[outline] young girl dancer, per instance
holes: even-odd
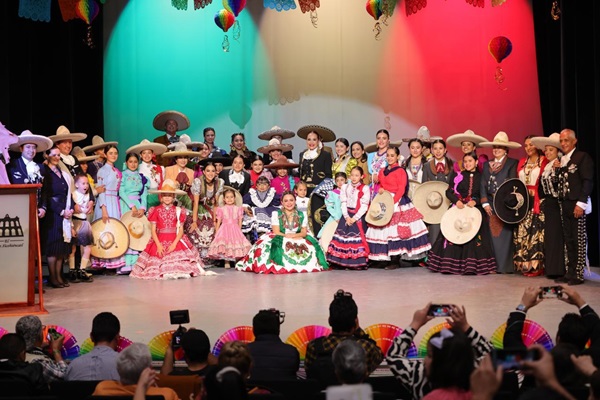
[[[323,237],[324,234],[328,225],[332,224],[333,226],[337,227],[338,223],[342,216],[340,196],[340,191],[343,185],[346,183],[347,177],[345,172],[337,172],[334,177],[335,187],[332,191],[329,191],[325,197],[325,204],[329,217],[318,233],[317,237],[321,240],[318,240],[325,251],[329,245],[331,237]],[[330,227],[329,229],[334,229]]]
[[[275,170],[275,177],[271,181],[270,185],[275,189],[276,193],[280,196],[286,191],[293,191],[299,179],[290,175],[290,169],[298,167],[298,164],[286,162],[288,161],[286,160],[280,161],[270,164],[265,167],[271,170]]]
[[[304,181],[300,181],[295,185],[294,191],[296,198],[296,203],[297,207],[300,212],[308,212],[308,206],[309,198],[307,197],[308,187]]]
[[[256,189],[256,185],[257,181],[260,176],[265,176],[269,181],[273,179],[273,177],[270,171],[264,168],[264,163],[262,159],[257,155],[252,162],[251,166],[251,170],[249,171],[251,178],[251,188]]]
[[[75,176],[74,182],[76,190],[72,194],[74,212],[72,216],[72,245],[72,252],[69,261],[74,260],[77,246],[81,246],[81,262],[78,268],[74,265],[69,280],[72,282],[92,282],[93,278],[87,275],[85,271],[90,260],[91,254],[91,248],[94,241],[92,233],[91,225],[88,220],[88,215],[94,207],[94,198],[91,192],[88,176],[82,173]],[[75,212],[77,208],[79,212]]]
[[[278,209],[280,205],[280,198],[277,194],[274,188],[270,187],[269,181],[266,177],[262,176],[257,179],[256,189],[250,189],[249,193],[244,196],[243,201],[246,215],[243,222],[242,230],[245,234],[254,231],[257,237],[264,233],[270,233],[272,228],[271,219],[272,213]]]
[[[241,196],[234,188],[226,187],[219,199],[219,204],[215,214],[215,236],[208,249],[208,257],[219,260],[225,260],[224,268],[230,268],[230,261],[236,261],[247,255],[251,245],[244,235],[241,230],[243,215]]]
[[[364,217],[369,205],[370,197],[370,191],[369,186],[364,184],[362,180],[364,175],[363,169],[359,166],[355,166],[350,173],[350,182],[343,185],[340,191],[340,197],[342,217],[339,221],[336,231],[328,247],[326,257],[330,265],[350,269],[367,269],[367,265],[369,252],[369,247],[365,235],[365,226]]]

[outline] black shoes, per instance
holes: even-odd
[[[93,282],[93,278],[89,275],[83,270],[77,270],[77,274],[80,281],[80,282],[89,283]]]
[[[72,283],[79,283],[80,281],[79,275],[78,272],[80,271],[76,270],[71,270],[69,271],[68,280]]]

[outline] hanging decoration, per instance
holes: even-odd
[[[95,47],[92,36],[92,22],[98,14],[100,9],[99,5],[93,0],[80,0],[76,6],[76,13],[78,17],[87,23],[87,32],[85,42],[87,46],[91,49]]]
[[[298,2],[302,12],[303,13],[309,12],[310,16],[311,22],[316,29],[317,27],[318,17],[316,9],[320,7],[320,0],[298,0]]]
[[[33,20],[34,21],[46,22],[50,22],[51,16],[51,0],[19,0],[18,15],[20,17]]]
[[[366,9],[369,14],[374,18],[376,22],[372,30],[375,32],[375,39],[380,41],[380,36],[382,29],[379,20],[383,14],[383,11],[381,5],[381,0],[367,0],[366,5]]]
[[[171,0],[171,3],[173,7],[179,10],[187,10],[188,6],[188,0]]]
[[[201,8],[203,8],[212,3],[212,0],[194,0],[194,9],[197,10]]]
[[[427,6],[427,0],[406,0],[405,2],[406,14],[408,16],[415,14],[419,11]]]
[[[221,9],[220,11],[215,14],[214,20],[216,25],[220,28],[226,33],[231,27],[235,22],[235,16],[229,11],[225,9]],[[224,52],[229,52],[229,48],[230,44],[229,43],[228,36],[224,34],[224,38],[222,43],[222,47]]]
[[[294,0],[264,0],[263,4],[265,8],[275,9],[278,12],[291,10],[296,9],[296,5]]]
[[[233,27],[233,36],[234,40],[238,41],[241,35],[241,27],[239,22],[237,18],[240,12],[245,8],[246,4],[246,0],[222,0],[223,5],[226,10],[233,14],[236,18]]]
[[[477,7],[484,8],[484,0],[466,0],[467,3],[473,5],[471,6]]]
[[[554,0],[552,4],[551,12],[551,16],[554,21],[556,21],[560,19],[561,11],[557,0]]]
[[[58,1],[63,21],[67,22],[68,21],[77,18],[76,9],[77,4],[80,0],[60,0]]]
[[[496,68],[495,79],[498,85],[500,90],[506,90],[506,88],[501,87],[504,81],[504,77],[502,68],[500,64],[506,58],[511,54],[512,50],[512,42],[506,37],[502,36],[498,36],[491,39],[488,45],[488,51],[494,58],[498,64]]]
[[[382,17],[381,22],[387,25],[387,19],[392,16],[398,0],[381,0],[381,5],[380,5],[382,13],[383,13]]]

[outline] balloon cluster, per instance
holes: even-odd
[[[246,5],[246,0],[223,0],[223,6],[225,7],[215,14],[214,20],[216,25],[226,33],[233,25],[234,31],[233,36],[235,40],[238,40],[240,36],[240,26],[236,18]],[[223,52],[229,52],[229,41],[226,34],[222,43]]]
[[[99,13],[100,8],[98,4],[93,0],[81,0],[76,3],[75,10],[77,17],[87,23],[87,29],[86,38],[83,42],[91,49],[95,47],[92,36],[92,29],[91,25],[92,21],[96,18]]]
[[[366,5],[366,10],[376,21],[373,31],[375,32],[375,39],[379,41],[382,28],[380,22],[387,26],[387,19],[392,16],[397,0],[367,0]]]

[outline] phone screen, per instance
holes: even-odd
[[[429,315],[435,317],[443,317],[450,316],[451,310],[452,310],[452,306],[448,304],[432,304],[429,309],[428,314]]]
[[[562,297],[562,287],[560,286],[548,286],[546,287],[541,287],[541,292],[539,296],[540,298],[545,299],[554,298],[558,298]]]
[[[493,354],[493,359],[495,367],[502,366],[504,370],[510,370],[521,369],[522,363],[525,361],[532,361],[536,359],[536,352],[533,350],[506,350],[496,349]]]

